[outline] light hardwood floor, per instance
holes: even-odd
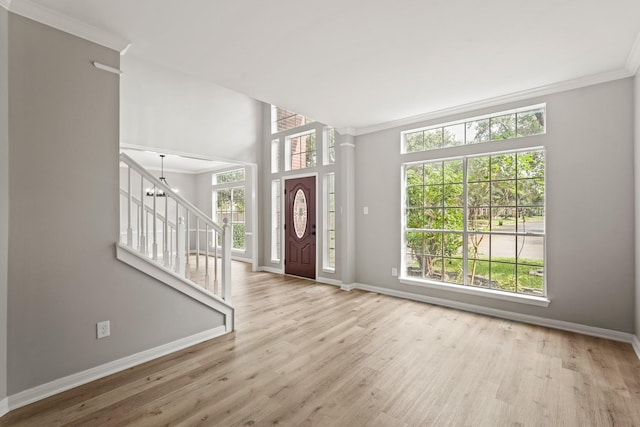
[[[0,419],[0,425],[51,426],[55,425],[106,426],[216,425],[223,426],[277,425],[296,426],[640,426],[640,362],[629,345],[358,291],[347,292],[311,281],[262,273],[249,273],[244,264],[234,264],[234,301],[237,311],[237,331],[63,393],[12,412]]]

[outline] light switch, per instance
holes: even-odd
[[[363,209],[363,213],[364,215],[368,215],[369,211],[368,207],[364,207]]]

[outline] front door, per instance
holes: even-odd
[[[316,274],[316,179],[314,176],[285,180],[285,273],[315,279]]]

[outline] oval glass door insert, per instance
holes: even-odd
[[[306,197],[302,189],[298,189],[295,196],[294,200],[293,209],[293,214],[294,230],[298,238],[302,238],[306,230],[307,218],[307,202]]]

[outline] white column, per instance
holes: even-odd
[[[337,135],[337,139],[340,147],[339,168],[340,173],[336,180],[337,190],[339,193],[338,214],[340,218],[340,228],[338,237],[340,244],[337,249],[340,262],[341,280],[343,284],[343,289],[350,289],[355,281],[355,138],[351,135]]]

